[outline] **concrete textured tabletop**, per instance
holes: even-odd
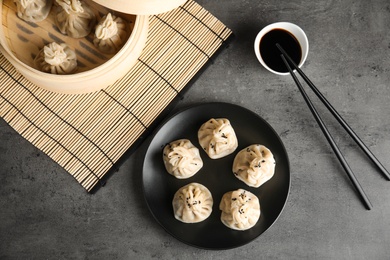
[[[307,34],[310,46],[309,54],[303,69],[317,86],[382,163],[390,170],[390,139],[390,2],[386,0],[349,0],[343,1],[325,0],[311,1],[199,0],[198,2],[233,30],[235,38],[213,61],[176,105],[174,111],[192,104],[219,101],[237,104],[256,112],[270,124],[280,136],[288,152],[291,166],[291,188],[287,203],[281,216],[271,228],[249,244],[231,250],[213,251],[198,249],[184,244],[171,236],[154,220],[144,201],[141,184],[143,156],[147,148],[145,143],[122,163],[116,173],[111,176],[106,185],[93,195],[87,193],[63,169],[25,140],[0,119],[0,259],[390,259],[390,185],[319,101],[309,92],[334,138],[373,204],[371,212],[365,209],[292,80],[290,76],[277,76],[265,70],[258,62],[253,51],[253,44],[256,34],[265,26],[273,22],[288,21],[299,25]]]

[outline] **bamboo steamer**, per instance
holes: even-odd
[[[148,15],[161,13],[172,10],[180,5],[184,4],[185,0],[94,0],[95,2],[101,4],[99,5],[105,6],[111,9],[128,13],[142,15]]]
[[[164,5],[156,3],[162,0],[109,0],[84,0],[94,11],[98,18],[110,12],[125,19],[129,25],[128,39],[121,49],[117,53],[109,55],[100,52],[92,43],[93,32],[85,38],[75,39],[61,34],[55,26],[53,9],[44,21],[35,23],[25,22],[16,15],[16,7],[12,0],[3,0],[1,5],[0,16],[2,23],[0,27],[0,51],[23,76],[41,88],[58,93],[73,94],[89,93],[103,89],[125,75],[137,61],[146,43],[148,32],[148,14],[165,12],[176,7],[184,2],[183,0],[164,0]],[[42,72],[34,68],[33,63],[34,58],[42,47],[52,41],[65,42],[77,53],[79,67],[76,73],[67,75],[57,75]],[[153,3],[157,5],[153,8],[149,8]]]

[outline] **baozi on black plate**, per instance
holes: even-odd
[[[163,152],[163,161],[166,169],[168,173],[174,176],[179,179],[185,179],[190,177],[197,173],[203,166],[203,162],[200,156],[199,149],[192,144],[190,140],[186,139],[179,139],[168,144],[164,147]]]
[[[29,22],[38,22],[44,20],[48,15],[51,9],[52,5],[52,0],[14,0],[15,3],[17,8],[17,16],[23,20]]]
[[[199,144],[208,155],[212,159],[216,159],[221,158],[228,155],[232,153],[237,149],[238,143],[236,135],[234,130],[229,120],[225,118],[218,118],[216,119],[212,118],[201,126],[198,132],[198,136]]]
[[[275,160],[271,151],[266,147],[262,145],[258,144],[254,144],[247,147],[241,150],[235,157],[233,164],[232,170],[235,176],[249,186],[257,188],[267,181],[273,177],[275,170]]]
[[[219,207],[222,212],[221,215],[221,220],[223,224],[232,229],[241,231],[246,230],[252,228],[256,224],[260,217],[261,212],[260,209],[260,204],[257,196],[250,192],[243,189],[239,189],[237,190],[228,192],[224,194],[221,200]]]
[[[174,214],[175,218],[180,221],[186,223],[195,223],[200,222],[206,219],[210,216],[212,212],[213,200],[211,192],[207,188],[201,184],[197,183],[191,183],[179,189],[175,194],[172,202]]]
[[[55,42],[53,42],[43,47],[37,55],[34,60],[34,64],[35,68],[41,71],[53,74],[61,74],[61,75],[74,73],[77,69],[77,58],[76,54],[67,44],[63,43],[59,44]]]

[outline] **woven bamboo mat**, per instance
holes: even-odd
[[[154,121],[167,107],[231,35],[232,31],[196,2],[189,0],[186,4],[172,11],[160,15],[150,16],[150,25],[147,43],[137,62],[124,77],[105,89],[94,93],[78,95],[58,94],[41,89],[28,81],[0,54],[0,116],[21,135],[55,161],[67,171],[89,192],[96,186],[102,183],[103,178],[126,151],[130,149],[142,135],[146,133]]]

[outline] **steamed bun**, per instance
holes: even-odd
[[[114,15],[110,13],[106,14],[97,25],[95,29],[94,39],[93,42],[96,47],[101,51],[105,53],[111,54],[117,52],[123,45],[126,40],[127,33],[126,30],[127,25],[125,21],[120,17]]]
[[[236,135],[234,130],[229,120],[225,118],[218,118],[216,119],[212,118],[201,126],[198,132],[198,137],[199,143],[203,149],[208,155],[212,159],[216,159],[221,158],[228,155],[232,153],[237,149],[238,143]]]
[[[61,75],[74,73],[77,69],[77,58],[76,54],[67,44],[63,43],[59,44],[55,42],[52,42],[41,49],[37,55],[34,60],[34,65],[38,70],[49,73],[54,74],[61,74]]]
[[[47,18],[51,10],[53,1],[51,0],[14,0],[15,3],[17,8],[17,16],[23,20],[29,22],[38,22],[42,21]]]
[[[94,26],[96,21],[96,17],[93,11],[84,1],[78,0],[56,0],[57,5],[55,12],[55,21],[57,26],[61,33],[69,36],[75,38],[81,38],[87,36],[92,30]]]
[[[238,153],[235,158],[233,164],[232,170],[235,176],[249,186],[257,188],[267,181],[273,177],[275,169],[275,160],[272,153],[269,149],[262,145],[258,144],[254,144],[249,146]]]
[[[221,220],[223,224],[232,229],[241,231],[246,230],[252,228],[256,224],[260,217],[260,204],[257,196],[250,192],[243,189],[239,189],[237,190],[228,192],[224,194],[220,203],[219,207],[222,212],[221,216]]]
[[[211,215],[213,203],[212,193],[204,186],[198,183],[191,183],[179,189],[175,194],[172,202],[174,213],[175,218],[180,221],[186,223],[195,223],[200,222],[206,219]]]
[[[203,162],[200,156],[199,150],[192,144],[190,140],[184,139],[179,139],[168,144],[164,147],[163,152],[163,159],[165,167],[169,174],[174,176],[179,179],[185,179],[190,177],[196,174],[203,166]]]

